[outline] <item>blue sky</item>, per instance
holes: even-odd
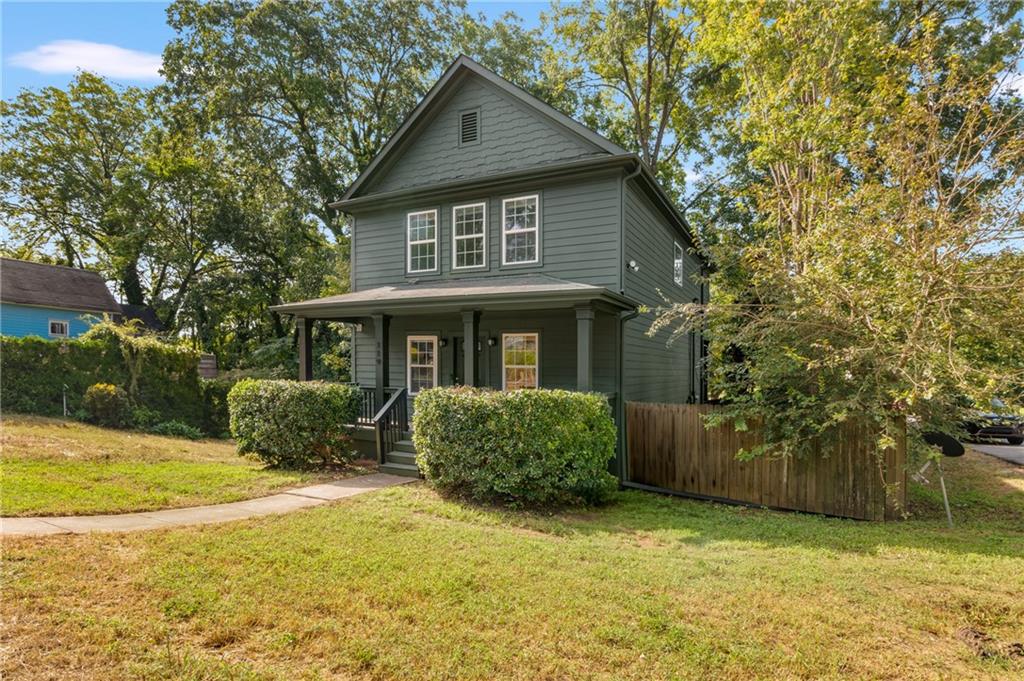
[[[9,100],[23,87],[36,88],[49,85],[65,86],[73,76],[76,68],[94,70],[123,85],[151,85],[159,80],[156,72],[163,47],[175,34],[166,24],[166,2],[12,2],[1,0],[0,6],[0,56],[2,63],[2,97]],[[550,6],[545,0],[540,2],[470,2],[469,9],[495,18],[510,9],[522,17],[528,25],[537,25],[540,13]]]

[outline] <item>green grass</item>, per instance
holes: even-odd
[[[322,473],[267,469],[261,464],[239,457],[232,442],[214,440],[194,441],[90,426],[76,422],[37,417],[5,415],[2,423],[0,473],[0,516],[74,515],[138,511],[235,501],[255,497],[329,477]]]
[[[0,603],[5,629],[4,678],[186,678],[190,679],[437,678],[495,679],[1019,678],[1024,668],[1024,601],[1024,471],[973,453],[946,468],[958,525],[948,531],[933,488],[914,489],[911,520],[880,524],[719,505],[627,491],[604,509],[549,514],[510,512],[444,501],[423,484],[388,489],[316,509],[224,525],[119,535],[5,540],[4,597]]]

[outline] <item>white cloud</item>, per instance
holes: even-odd
[[[57,40],[39,46],[33,49],[13,55],[8,60],[9,64],[48,74],[74,73],[79,70],[90,71],[106,77],[139,80],[157,80],[161,78],[159,71],[162,61],[160,55],[123,48],[116,45],[76,40]]]

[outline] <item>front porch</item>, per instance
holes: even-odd
[[[521,275],[389,287],[282,306],[277,311],[295,314],[299,340],[299,380],[309,380],[312,375],[312,326],[318,319],[347,323],[353,327],[352,374],[364,397],[359,420],[363,428],[372,427],[373,451],[384,470],[397,473],[417,474],[410,436],[413,401],[418,391],[436,386],[467,385],[496,389],[549,388],[599,392],[608,395],[617,424],[621,418],[619,400],[622,365],[622,321],[636,309],[633,301],[601,287],[564,281],[541,275]],[[359,436],[365,444],[370,432],[366,429]]]

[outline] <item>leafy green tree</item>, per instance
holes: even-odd
[[[688,154],[702,147],[704,108],[692,95],[696,85],[708,77],[706,65],[695,48],[696,24],[690,2],[669,3],[658,0],[586,0],[580,3],[554,4],[548,19],[557,42],[546,54],[548,76],[568,89],[581,93],[578,112],[584,120],[622,146],[637,152],[670,191],[682,193],[687,177],[682,162]]]
[[[95,74],[80,73],[65,91],[51,86],[37,92],[24,90],[12,101],[0,102],[0,130],[6,142],[0,152],[0,193],[4,198],[0,208],[13,242],[31,249],[56,248],[65,264],[78,266],[95,259],[109,279],[117,282],[129,303],[143,304],[144,296],[138,264],[152,227],[131,208],[145,203],[149,187],[140,175],[142,147],[151,117],[146,93],[136,88],[116,89]]]
[[[718,349],[714,378],[718,396],[728,401],[723,418],[756,419],[765,424],[766,446],[750,453],[806,454],[815,436],[832,437],[839,423],[857,417],[890,428],[896,417],[909,417],[912,435],[929,430],[956,431],[963,395],[982,401],[1020,388],[1020,343],[1004,339],[1024,295],[1024,271],[1007,264],[1019,260],[1019,241],[1024,235],[1024,131],[1021,101],[999,89],[999,75],[1017,63],[1021,32],[1018,3],[849,3],[709,3],[700,10],[698,48],[720,72],[715,98],[716,130],[731,163],[750,168],[726,188],[738,206],[737,221],[712,226],[708,249],[715,267],[712,302],[707,306],[683,305],[664,310],[656,327],[673,326],[678,334],[702,327]]]

